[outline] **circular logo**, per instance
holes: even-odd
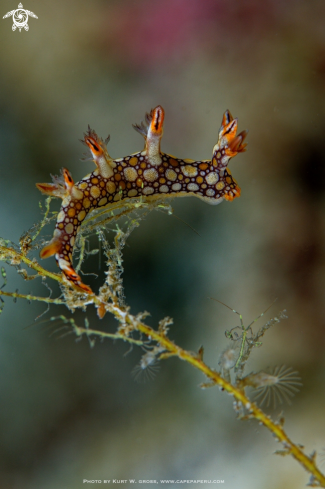
[[[6,13],[3,17],[3,19],[7,18],[11,16],[12,16],[13,21],[12,30],[14,31],[18,28],[20,33],[22,28],[24,28],[26,32],[27,31],[29,30],[28,22],[29,16],[38,19],[38,17],[32,12],[28,10],[23,9],[23,5],[19,2],[18,8],[9,12]]]
[[[25,9],[16,9],[13,15],[13,21],[15,26],[19,28],[25,27],[26,24],[27,26],[28,19],[28,15]]]

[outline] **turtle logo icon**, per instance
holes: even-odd
[[[6,13],[3,17],[3,19],[7,18],[11,16],[12,16],[13,21],[12,30],[14,31],[18,28],[20,33],[22,28],[23,28],[27,31],[29,30],[28,21],[28,17],[30,16],[37,19],[39,18],[32,12],[28,10],[23,9],[23,6],[20,2],[16,10],[14,10]]]

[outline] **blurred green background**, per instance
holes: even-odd
[[[50,181],[49,173],[58,174],[62,166],[68,167],[76,181],[94,168],[91,162],[79,161],[84,149],[78,141],[89,124],[103,137],[110,133],[109,153],[116,159],[142,149],[143,141],[131,126],[159,103],[167,111],[162,151],[185,158],[210,159],[224,110],[229,109],[239,120],[239,130],[249,129],[247,152],[231,161],[230,170],[242,189],[242,198],[213,207],[193,198],[173,200],[174,213],[199,232],[200,237],[176,218],[153,212],[130,237],[124,254],[126,299],[133,313],[150,310],[149,324],[156,327],[158,320],[168,315],[175,319],[170,336],[182,346],[195,351],[204,344],[206,362],[214,368],[227,343],[224,331],[238,325],[238,316],[207,297],[217,298],[243,314],[245,322],[252,321],[278,297],[277,303],[266,313],[267,320],[286,308],[289,317],[266,334],[263,347],[254,351],[246,372],[286,363],[300,372],[304,385],[291,406],[279,406],[272,415],[285,411],[287,433],[297,442],[322,453],[325,446],[324,417],[324,309],[325,80],[324,0],[194,0],[46,1],[26,0],[23,7],[37,14],[38,20],[29,18],[29,32],[11,32],[12,18],[1,20],[0,53],[1,237],[18,242],[19,236],[40,218],[39,202],[41,197],[34,183]],[[230,398],[215,388],[203,391],[197,385],[206,379],[176,358],[163,362],[154,381],[138,385],[130,375],[142,353],[135,349],[125,356],[129,346],[107,341],[90,348],[86,338],[77,343],[72,335],[58,340],[46,322],[26,329],[46,309],[43,304],[7,301],[1,317],[0,345],[0,487],[7,489],[74,489],[85,487],[82,479],[223,479],[228,489],[304,488],[308,477],[293,459],[271,455],[278,447],[271,435],[255,423],[236,421]],[[26,282],[9,269],[7,291],[48,295],[40,279]],[[113,333],[117,323],[107,315],[100,325],[94,310],[86,313],[93,328],[103,326]],[[1,17],[18,6],[13,0],[1,1]],[[87,261],[86,271],[100,273],[97,256]],[[66,309],[51,309],[40,321],[60,313],[72,316]],[[53,258],[41,264],[57,271]],[[76,312],[75,321],[82,326],[85,316]],[[95,290],[101,282],[85,277]],[[50,237],[55,225],[46,229]]]

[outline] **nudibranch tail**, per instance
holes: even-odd
[[[60,267],[67,279],[80,289],[80,291],[84,292],[91,295],[93,294],[93,292],[91,288],[82,282],[81,277],[76,273],[71,264],[67,264],[66,260],[60,261],[63,259],[59,259],[58,263]]]
[[[112,203],[140,198],[144,202],[153,202],[158,199],[180,197],[195,196],[210,204],[218,204],[224,199],[230,201],[240,196],[240,189],[227,167],[231,158],[246,149],[245,139],[248,131],[243,131],[237,135],[238,120],[234,119],[229,111],[225,112],[219,132],[217,144],[214,146],[212,159],[197,161],[178,158],[161,152],[160,145],[163,134],[164,110],[160,105],[145,115],[145,121],[133,127],[145,138],[145,146],[143,151],[114,160],[109,156],[106,145],[109,138],[104,141],[89,126],[82,141],[90,150],[96,169],[77,183],[74,182],[69,171],[63,168],[61,177],[53,177],[53,184],[36,184],[40,191],[62,199],[62,205],[58,216],[53,238],[40,252],[42,259],[54,255],[58,265],[68,280],[85,293],[92,294],[91,289],[83,283],[80,277],[73,268],[72,257],[75,241],[81,225],[87,214],[94,209],[107,206]]]

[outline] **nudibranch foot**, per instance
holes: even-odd
[[[160,146],[163,133],[164,110],[160,105],[145,115],[145,122],[132,126],[145,138],[145,145],[143,150],[128,156],[113,160],[108,153],[106,146],[110,138],[103,140],[89,126],[82,141],[89,149],[96,169],[77,183],[74,182],[68,170],[63,169],[61,177],[52,177],[53,183],[35,184],[42,193],[62,198],[62,204],[57,220],[53,238],[41,251],[40,256],[46,258],[54,255],[58,265],[69,282],[85,293],[92,294],[91,288],[84,284],[73,268],[72,257],[76,238],[83,220],[92,210],[122,201],[129,202],[138,198],[147,203],[164,198],[195,196],[210,204],[218,204],[224,199],[230,201],[240,196],[240,189],[227,167],[230,159],[246,149],[245,139],[248,131],[243,131],[237,135],[238,120],[234,119],[229,111],[225,112],[211,160],[196,161],[187,159],[181,159],[161,152]],[[101,310],[100,315],[105,313]]]

